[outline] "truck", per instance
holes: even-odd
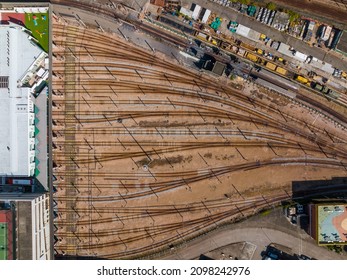
[[[215,45],[218,45],[218,41],[216,39],[212,38],[211,43]]]
[[[265,52],[261,49],[256,49],[256,50],[259,55],[263,55],[264,53]]]
[[[295,80],[301,83],[306,84],[308,83],[308,79],[305,78],[305,77],[298,75],[295,77]]]

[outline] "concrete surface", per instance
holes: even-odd
[[[347,259],[345,255],[340,255],[330,251],[326,248],[317,246],[315,241],[301,229],[296,226],[291,225],[283,215],[281,209],[277,209],[264,218],[260,215],[255,216],[243,222],[225,227],[225,228],[216,230],[206,235],[187,243],[181,248],[173,249],[171,253],[162,259],[191,259],[198,258],[200,255],[233,243],[248,242],[257,246],[252,259],[259,260],[262,258],[260,254],[270,243],[275,243],[292,249],[292,253],[303,254],[317,259],[332,260],[338,260]]]

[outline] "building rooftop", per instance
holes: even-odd
[[[254,41],[258,41],[260,37],[261,34],[258,32],[254,30],[250,29],[250,28],[243,25],[239,24],[236,30],[236,34],[246,37]]]
[[[216,63],[215,63],[213,68],[212,71],[214,73],[221,76],[223,74],[226,67],[227,66],[223,63],[216,61]]]
[[[17,217],[18,221],[17,229],[18,243],[18,250],[17,254],[18,254],[17,258],[21,260],[28,260],[32,259],[33,250],[32,239],[32,221],[33,217],[31,201],[17,201],[16,204]]]
[[[27,32],[24,28],[12,23],[8,25],[0,25],[0,82],[0,116],[2,123],[0,130],[0,156],[2,159],[0,166],[0,175],[14,175],[33,176],[36,164],[32,164],[35,157],[35,141],[33,137],[35,133],[34,124],[34,106],[29,87],[24,87],[20,82],[27,72],[30,67],[34,64],[36,60],[43,52],[31,39]]]
[[[340,244],[347,244],[347,204],[332,204],[330,205],[325,204],[321,205],[317,205],[317,235],[319,245]]]

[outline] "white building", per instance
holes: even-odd
[[[278,49],[278,52],[291,58],[293,58],[301,62],[307,61],[306,60],[308,56],[305,54],[298,51],[293,50],[289,45],[282,43],[281,43]]]
[[[0,117],[1,121],[0,132],[0,155],[1,159],[0,168],[0,175],[17,176],[33,176],[35,171],[35,152],[34,99],[30,93],[30,88],[21,85],[21,80],[38,57],[42,55],[43,51],[35,44],[30,39],[28,35],[21,26],[11,24],[9,25],[0,25]]]
[[[296,50],[294,55],[297,60],[304,62],[307,58],[308,56],[305,54],[298,51],[297,52]]]
[[[193,13],[194,12],[183,7],[181,7],[180,12],[182,14],[185,16],[190,17],[188,18],[192,18]]]
[[[193,19],[196,20],[199,18],[199,15],[201,11],[201,6],[198,5],[193,3],[191,9],[193,11],[192,16]]]
[[[259,39],[261,34],[258,32],[254,30],[250,29],[250,28],[240,24],[237,26],[236,33],[237,34],[247,38],[257,42]]]
[[[208,20],[210,16],[211,12],[210,10],[206,9],[202,17],[202,23],[207,23]]]

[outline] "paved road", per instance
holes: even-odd
[[[246,241],[256,244],[257,248],[253,256],[253,259],[261,259],[260,253],[271,243],[279,244],[291,248],[293,252],[307,255],[317,259],[338,260],[347,259],[342,256],[330,251],[323,247],[319,247],[311,240],[306,240],[279,230],[269,228],[245,227],[244,228],[226,229],[213,232],[208,235],[192,241],[184,248],[178,250],[162,259],[191,259],[198,258],[200,255],[223,246],[230,245],[228,244]]]

